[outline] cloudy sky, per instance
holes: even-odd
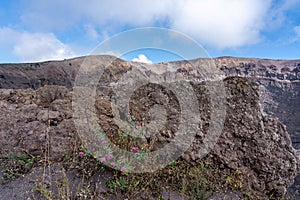
[[[22,62],[64,59],[88,54],[101,42],[121,32],[135,28],[154,27],[169,28],[180,32],[192,38],[206,49],[211,57],[226,56],[253,57],[283,59],[300,59],[300,0],[294,0],[158,0],[50,0],[2,0],[0,4],[0,62]],[[156,62],[177,59],[170,54],[156,53],[148,50],[132,52],[121,57],[130,60],[149,62]]]

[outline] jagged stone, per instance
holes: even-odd
[[[18,74],[17,70],[13,72],[8,66],[2,66],[3,76],[0,81],[2,89],[0,91],[0,155],[26,151],[29,155],[42,156],[49,147],[49,154],[53,160],[60,160],[63,152],[71,152],[74,145],[79,144],[80,140],[77,135],[74,122],[72,118],[72,86],[82,58],[67,61],[51,63],[43,63],[28,72],[26,77],[32,77],[32,80],[24,79],[17,79]],[[215,162],[221,167],[242,171],[249,179],[248,187],[258,188],[267,193],[277,196],[282,196],[286,191],[287,187],[291,185],[295,176],[299,171],[297,154],[291,143],[290,137],[281,123],[278,119],[264,114],[260,99],[259,84],[253,83],[261,79],[250,79],[238,77],[231,77],[224,80],[226,91],[226,116],[223,131],[217,143],[211,152]],[[172,139],[178,128],[180,109],[179,101],[174,94],[160,87],[150,85],[135,92],[131,99],[130,110],[135,119],[143,124],[149,123],[151,116],[149,112],[152,105],[162,105],[166,110],[167,123],[161,133],[157,148],[161,147]],[[113,94],[111,89],[124,74],[131,70],[132,66],[125,66],[123,61],[117,59],[105,72],[100,82],[95,102],[99,123],[104,131],[112,138],[116,136],[118,127],[115,123],[110,105],[110,100]],[[192,85],[198,99],[202,122],[200,128],[190,149],[182,157],[192,163],[198,163],[201,159],[199,146],[208,132],[208,128],[211,122],[211,106],[208,92],[203,81],[193,81]],[[222,66],[221,70],[229,69],[227,75],[251,75],[270,76],[271,71],[280,81],[282,77],[277,73],[295,73],[298,77],[298,72],[294,70],[282,70],[273,62],[257,64],[257,60],[241,61],[227,58],[226,63],[223,59],[216,60],[217,66]],[[276,103],[282,104],[283,99],[276,99],[272,93],[273,84],[284,83],[270,80],[265,85],[271,84],[266,89]],[[191,69],[187,71],[178,71],[162,74],[167,79],[174,79],[181,77],[180,73],[195,72]],[[49,66],[57,65],[53,70],[48,70]],[[279,107],[266,109],[274,112]],[[173,67],[179,63],[170,63]],[[138,67],[147,68],[146,64]],[[7,71],[12,72],[8,78]],[[152,76],[147,71],[146,75]],[[65,75],[55,76],[60,73]],[[292,98],[297,98],[298,93]],[[45,76],[41,73],[47,72]],[[252,69],[262,69],[257,71]],[[288,77],[284,75],[283,79]]]

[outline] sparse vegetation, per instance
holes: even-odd
[[[151,173],[136,174],[123,172],[112,169],[102,164],[99,160],[94,158],[90,153],[78,148],[73,155],[66,155],[63,162],[64,166],[61,170],[61,174],[60,178],[56,178],[54,187],[50,187],[46,184],[40,182],[35,186],[34,190],[47,199],[101,199],[101,196],[106,195],[131,199],[138,199],[142,197],[146,198],[152,196],[158,199],[164,199],[161,192],[165,191],[166,193],[174,191],[186,198],[193,199],[206,199],[213,194],[213,191],[227,191],[225,190],[241,191],[245,199],[255,199],[255,195],[248,191],[243,187],[243,175],[239,172],[235,171],[231,172],[227,171],[223,171],[214,166],[212,157],[208,157],[203,161],[196,165],[192,165],[182,160],[174,161],[170,163],[167,167],[158,171]],[[111,175],[108,179],[105,184],[109,190],[104,194],[99,194],[96,190],[95,183],[90,181],[92,177],[99,176],[107,170]],[[76,171],[78,177],[82,180],[78,185],[75,192],[71,190],[72,182],[67,178],[66,171]],[[80,152],[84,152],[83,156]]]
[[[74,147],[72,155],[62,151],[63,162],[59,172],[49,172],[48,167],[51,163],[48,159],[44,158],[40,160],[32,156],[25,154],[15,154],[2,157],[0,159],[3,170],[3,178],[7,181],[29,172],[34,167],[39,165],[44,167],[44,175],[39,180],[35,180],[35,185],[32,189],[34,198],[38,199],[42,198],[47,199],[66,199],[70,200],[75,199],[105,199],[104,196],[111,196],[122,199],[135,199],[146,198],[151,196],[160,199],[164,199],[163,192],[167,193],[174,192],[186,199],[208,199],[214,192],[221,191],[236,191],[246,199],[256,199],[261,197],[256,196],[258,191],[254,191],[249,185],[252,181],[247,179],[242,172],[238,170],[220,169],[213,155],[209,155],[200,162],[192,164],[180,159],[172,162],[164,168],[152,173],[145,173],[141,174],[129,173],[125,170],[115,170],[109,167],[107,162],[95,157],[82,146]],[[132,150],[133,146],[137,148],[133,151],[150,151],[152,148],[146,148],[145,145],[131,138],[128,133],[123,133],[124,137],[120,136],[122,143],[122,148]],[[97,189],[99,182],[95,181],[95,177],[99,177],[108,172],[110,175],[104,183],[108,189],[101,194]],[[75,173],[80,182],[74,184],[67,174],[70,170]],[[109,160],[111,155],[109,154],[104,157]],[[150,146],[154,145],[155,140],[153,140]],[[136,135],[143,132],[136,131]],[[50,181],[44,181],[50,177]]]
[[[21,153],[16,153],[18,154],[12,154],[0,157],[0,164],[1,168],[3,168],[2,172],[3,174],[3,179],[6,180],[10,180],[18,177],[21,175],[25,174],[30,171],[30,170],[34,165],[36,160],[35,157],[30,155]]]

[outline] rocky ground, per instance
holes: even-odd
[[[0,191],[0,198],[9,199],[53,197],[62,194],[66,197],[81,199],[92,197],[106,199],[118,197],[124,198],[187,199],[192,196],[197,199],[205,198],[216,199],[262,199],[287,197],[287,190],[299,172],[298,147],[298,113],[299,82],[298,61],[276,61],[253,59],[219,58],[215,60],[219,79],[213,82],[224,85],[226,95],[223,99],[226,113],[221,134],[216,144],[207,156],[203,157],[201,153],[205,138],[210,132],[209,126],[214,124],[215,114],[223,107],[212,103],[210,82],[193,79],[191,83],[197,97],[202,122],[191,146],[175,165],[169,165],[166,169],[150,175],[134,176],[117,172],[102,165],[91,156],[81,157],[77,153],[85,149],[75,127],[72,110],[72,86],[84,57],[65,61],[28,64],[3,64],[0,68],[0,110],[1,114],[0,133],[2,184]],[[152,83],[134,92],[130,102],[130,111],[137,123],[148,124],[150,121],[149,108],[155,105],[161,105],[166,111],[166,125],[159,132],[153,145],[153,150],[159,149],[171,141],[179,127],[181,106],[175,94]],[[100,125],[112,141],[118,145],[118,127],[115,122],[110,104],[112,99],[112,86],[135,67],[146,69],[150,66],[134,63],[129,63],[118,59],[108,67],[99,83],[95,104]],[[181,74],[194,77],[195,73],[186,61],[159,64],[163,67],[176,68],[172,73],[154,72],[166,77],[175,79]],[[201,197],[195,188],[189,188],[188,192],[182,193],[183,180],[197,184],[206,190]],[[96,57],[93,64],[103,64],[114,58],[108,57]],[[136,187],[120,187],[129,182],[137,183]],[[296,196],[297,184],[290,189],[290,194]],[[191,65],[201,65],[202,60],[189,61]],[[68,184],[57,184],[59,180],[67,180]],[[143,179],[148,179],[150,184],[144,185]],[[91,173],[86,173],[86,168],[93,169]],[[153,189],[155,184],[160,184],[159,189]],[[143,193],[139,187],[147,188]],[[120,184],[120,177],[126,181]],[[82,183],[83,175],[87,178]],[[90,188],[83,189],[82,185]],[[236,76],[248,76],[247,78]]]

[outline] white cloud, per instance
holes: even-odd
[[[199,1],[193,0],[189,0],[182,4],[180,10],[177,14],[173,16],[173,22],[172,27],[176,29],[189,34],[196,39],[205,44],[222,49],[225,48],[233,48],[245,45],[256,43],[260,40],[260,32],[263,27],[266,14],[271,1],[267,0],[266,1],[256,0],[205,0]]]
[[[294,8],[296,11],[298,6],[299,8],[299,0],[276,0],[278,1],[272,0],[271,6],[268,11],[268,13],[264,21],[265,21],[265,28],[267,31],[274,32],[279,29],[283,26],[285,26],[288,19],[288,15],[287,14],[289,10],[293,10]]]
[[[88,19],[92,23],[99,25],[105,25],[109,26],[118,25],[116,26],[127,24],[138,26],[153,25],[155,20],[165,16],[166,12],[167,11],[172,9],[173,0],[165,0],[162,2],[159,0],[152,0],[154,1],[146,0],[141,1],[139,0],[131,0],[127,1],[119,0],[100,0],[81,1],[63,0],[65,1],[57,0],[48,1],[32,0],[28,0],[27,4],[29,8],[27,12],[21,16],[22,23],[32,27],[42,28],[47,30],[55,28],[56,29],[62,29],[73,26],[84,20]]]
[[[138,57],[131,60],[135,62],[150,63],[151,65],[152,61],[147,58],[144,54],[140,54],[139,56],[138,54]]]
[[[268,13],[273,0],[206,0],[187,0],[183,1],[171,0],[142,0],[130,0],[126,1],[120,0],[111,1],[109,0],[92,0],[88,2],[82,1],[75,2],[70,0],[60,1],[61,0],[45,1],[31,0],[31,9],[21,17],[24,23],[36,27],[42,27],[51,28],[62,29],[74,26],[79,23],[87,19],[95,28],[99,27],[106,30],[114,30],[119,31],[128,26],[133,27],[152,26],[158,23],[163,23],[167,22],[168,27],[181,31],[188,34],[204,44],[217,48],[234,48],[259,42],[261,38],[261,32],[264,28],[268,17]],[[91,30],[91,35],[97,36],[97,34]]]
[[[293,32],[294,36],[289,40],[289,43],[291,43],[295,42],[300,41],[300,26],[295,26],[293,30]]]
[[[86,34],[88,38],[93,40],[97,40],[99,39],[99,35],[97,31],[93,25],[86,25],[85,27],[86,31]]]
[[[294,26],[294,31],[296,35],[297,38],[300,39],[300,26],[296,26],[295,28]]]
[[[63,43],[59,40],[56,37],[53,33],[36,33],[24,32],[26,31],[21,32],[8,28],[0,28],[0,44],[7,48],[9,50],[23,62],[30,62],[50,60],[58,60],[72,57],[76,56],[74,52],[71,47]]]
[[[5,27],[1,28],[0,29],[0,44],[3,48],[4,46],[6,47],[11,46],[15,43],[16,43],[17,40],[19,36],[19,33],[12,29]]]

